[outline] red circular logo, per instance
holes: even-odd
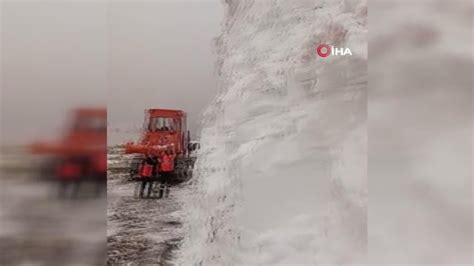
[[[319,56],[324,58],[325,57],[329,56],[329,55],[331,52],[331,47],[328,45],[326,44],[322,44],[317,47],[316,51]]]

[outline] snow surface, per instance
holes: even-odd
[[[218,60],[217,64],[220,87],[218,94],[205,113],[199,154],[195,169],[196,177],[182,200],[185,237],[175,262],[180,265],[247,265],[365,263],[367,254],[366,92],[367,86],[367,1],[347,0],[324,1],[306,0],[287,0],[263,1],[243,0],[239,1],[225,1],[227,12],[222,34],[216,41]],[[350,48],[354,56],[316,58],[315,47],[321,43]]]
[[[473,1],[467,0],[446,1],[425,0],[421,1],[370,1],[370,29],[369,100],[368,111],[369,129],[368,170],[370,178],[369,215],[369,264],[374,265],[473,265],[473,205],[472,152],[473,136],[472,132],[473,118],[472,100],[474,51],[472,30],[474,9]]]

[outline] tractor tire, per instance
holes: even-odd
[[[176,160],[175,175],[176,181],[179,183],[184,182],[192,178],[192,174],[194,166],[195,160],[196,162],[196,157],[178,157]]]

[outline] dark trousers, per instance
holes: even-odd
[[[169,196],[170,190],[170,186],[172,178],[173,177],[172,172],[161,172],[159,178],[161,184],[160,187],[159,198],[162,198],[163,196],[167,198]]]

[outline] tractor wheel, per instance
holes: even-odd
[[[192,176],[192,169],[193,169],[196,158],[194,157],[179,157],[176,162],[176,166],[175,170],[177,182],[181,182],[189,180]]]

